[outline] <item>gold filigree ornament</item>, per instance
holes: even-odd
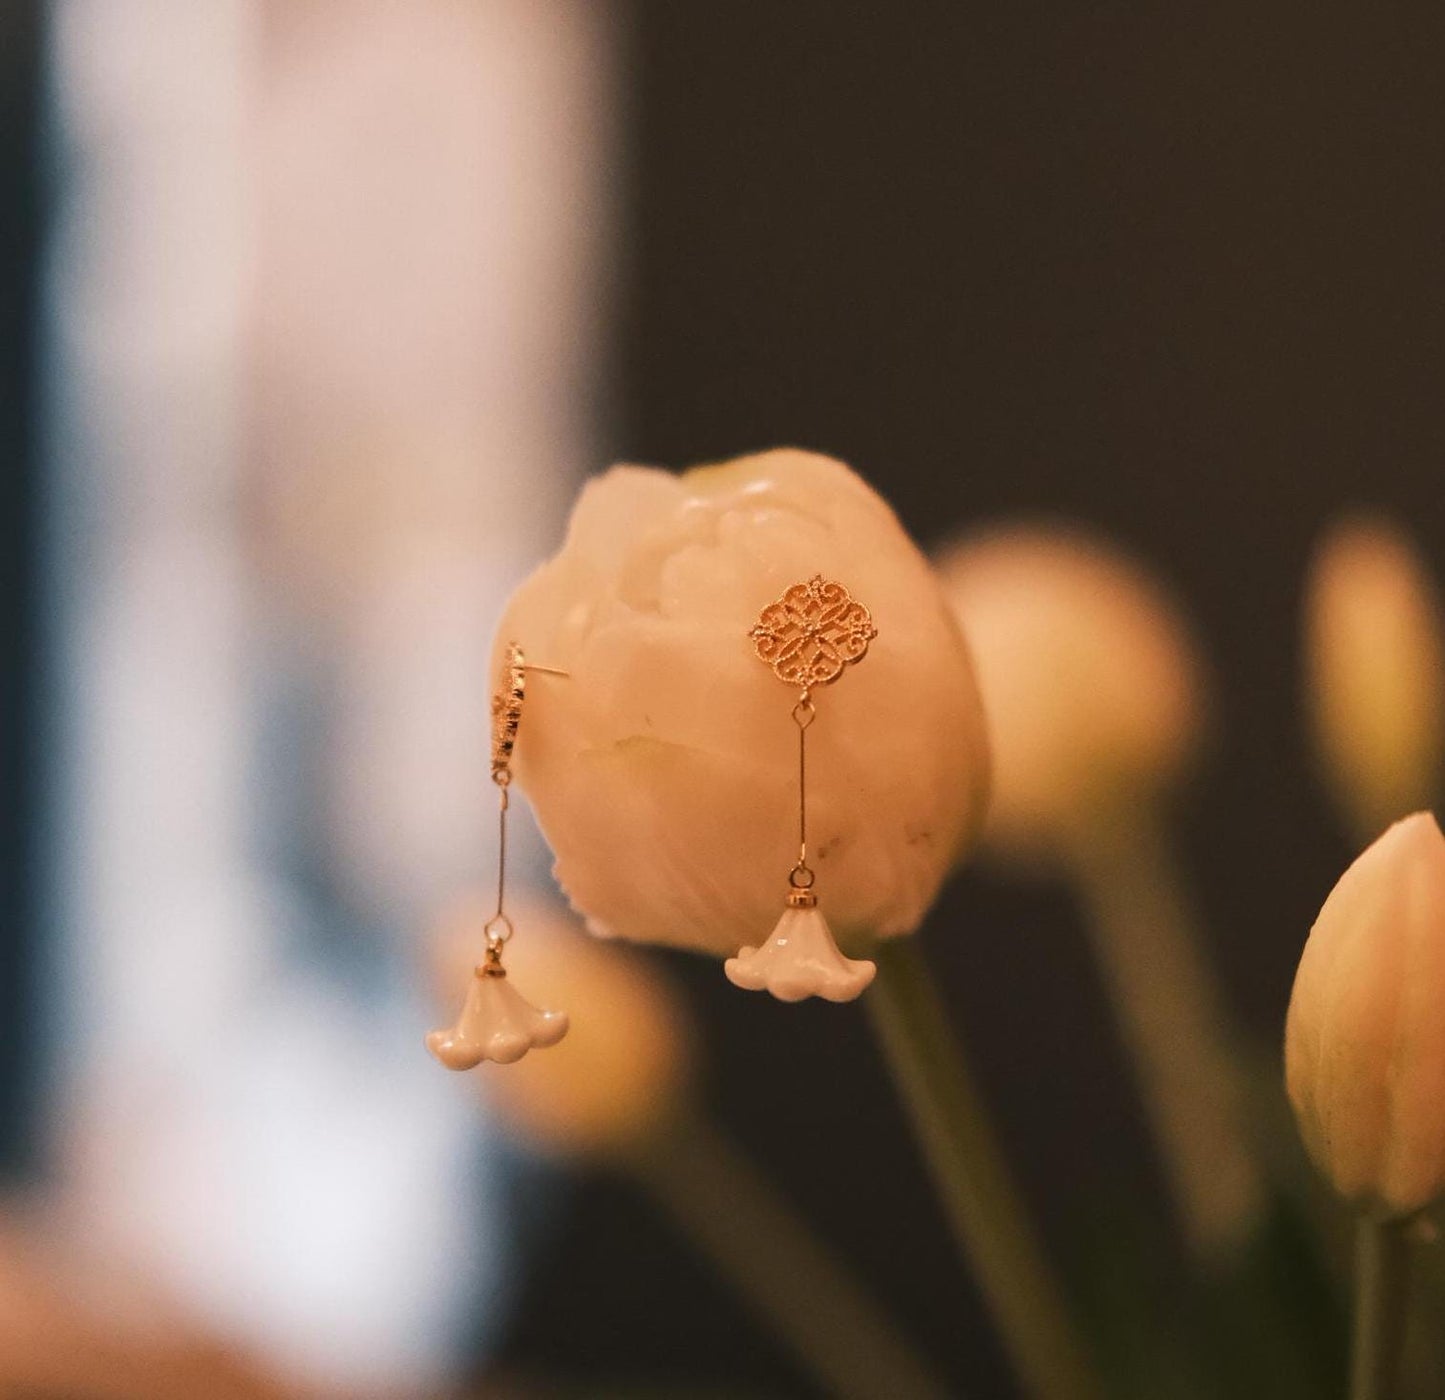
[[[848,665],[862,661],[878,631],[867,608],[852,598],[845,586],[815,575],[805,583],[794,584],[777,600],[764,608],[751,632],[758,657],[772,668],[779,679],[804,691],[836,681]]]
[[[785,912],[762,947],[747,946],[725,964],[725,974],[735,985],[748,990],[767,990],[778,999],[792,1003],[814,995],[836,1002],[852,1001],[872,982],[876,969],[872,961],[848,959],[840,952],[818,905],[814,872],[807,863],[807,732],[816,717],[812,689],[835,683],[849,667],[863,660],[878,633],[868,609],[852,597],[843,585],[817,576],[795,585],[763,610],[750,633],[757,655],[783,682],[800,688],[791,714],[798,731],[798,859],[789,874]]]
[[[484,926],[485,948],[483,961],[475,967],[461,1011],[453,1028],[428,1033],[425,1046],[446,1068],[467,1070],[486,1060],[512,1064],[532,1049],[556,1045],[568,1031],[569,1021],[566,1012],[538,1010],[510,985],[503,962],[503,948],[515,932],[505,909],[507,830],[511,761],[521,727],[527,675],[530,671],[565,677],[567,672],[527,663],[518,643],[510,643],[500,682],[492,701],[491,777],[499,792],[499,850],[496,912]]]

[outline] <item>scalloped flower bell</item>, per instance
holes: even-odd
[[[574,510],[562,550],[513,593],[497,636],[518,636],[574,678],[535,697],[536,721],[515,770],[555,856],[555,878],[595,934],[698,950],[734,962],[733,974],[795,996],[856,994],[863,973],[854,960],[878,939],[909,934],[921,923],[946,876],[978,837],[987,802],[990,757],[969,653],[933,570],[882,499],[843,463],[807,451],[781,449],[684,472],[617,466],[586,484]],[[760,665],[749,628],[787,588],[816,576],[844,581],[879,624],[867,661],[822,698],[807,787],[808,851],[829,916],[779,920],[779,884],[798,841],[798,733],[778,689]],[[739,954],[745,934],[773,927],[779,941]]]
[[[1343,1197],[1375,1215],[1397,1219],[1423,1210],[1445,1194],[1445,918],[1445,841],[1433,816],[1423,811],[1394,824],[1353,862],[1327,898],[1309,936],[1298,967],[1286,1022],[1285,1053],[1287,1086],[1300,1131],[1312,1157]]]
[[[509,1065],[521,1059],[530,1049],[555,1046],[566,1034],[570,1023],[567,1012],[537,1009],[513,988],[493,946],[489,948],[486,960],[475,967],[458,1020],[450,1029],[431,1032],[424,1039],[428,1050],[445,1066],[454,1070],[468,1070],[486,1061]]]
[[[561,1045],[546,1054],[530,1056],[510,1070],[475,1081],[489,1105],[534,1145],[560,1155],[593,1157],[631,1154],[666,1136],[672,1121],[689,1107],[697,1055],[687,1011],[666,976],[639,951],[587,937],[572,917],[551,902],[526,898],[524,910],[528,934],[507,948],[508,966],[529,985],[546,986],[560,1004],[587,1007]],[[488,913],[481,893],[460,898],[445,914],[432,947],[437,988],[452,986],[457,973],[465,969]]]
[[[788,907],[763,947],[746,946],[724,964],[725,974],[734,985],[746,990],[765,990],[783,1002],[796,1002],[812,996],[839,1003],[855,1000],[873,980],[877,969],[873,961],[848,959],[839,951],[824,916],[817,907]]]

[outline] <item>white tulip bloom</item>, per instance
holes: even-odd
[[[845,948],[909,933],[919,925],[948,872],[977,836],[986,805],[990,761],[969,653],[931,568],[883,500],[841,462],[789,448],[682,473],[623,466],[590,481],[577,502],[563,549],[516,591],[500,624],[495,661],[514,639],[537,661],[571,674],[540,679],[528,692],[527,729],[514,768],[556,856],[556,877],[595,933],[725,955],[763,941],[779,919],[798,848],[798,732],[790,713],[798,695],[758,659],[750,633],[762,609],[790,586],[819,574],[841,583],[871,611],[878,632],[865,659],[813,695],[817,713],[808,738],[808,829],[819,903]]]

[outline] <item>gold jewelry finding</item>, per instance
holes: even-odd
[[[564,677],[568,672],[527,663],[519,643],[509,643],[502,676],[492,700],[491,778],[498,790],[498,862],[496,911],[483,927],[485,946],[483,961],[474,968],[474,977],[456,1025],[449,1030],[433,1032],[425,1039],[429,1050],[449,1069],[468,1069],[486,1059],[509,1064],[532,1048],[553,1045],[565,1035],[569,1023],[565,1012],[537,1010],[507,985],[502,950],[515,931],[505,909],[509,791],[512,779],[511,762],[521,726],[529,670]]]
[[[878,633],[870,613],[842,584],[817,575],[793,586],[764,608],[750,632],[757,656],[785,683],[800,687],[791,715],[798,731],[798,857],[789,874],[785,913],[769,939],[760,947],[745,947],[724,965],[726,974],[736,985],[751,990],[766,990],[786,1002],[817,994],[833,1001],[853,1000],[872,980],[875,970],[873,963],[843,957],[818,907],[814,872],[808,864],[807,801],[807,732],[817,716],[812,688],[834,684],[849,667],[863,660]]]
[[[506,975],[501,962],[501,947],[512,936],[513,928],[504,910],[507,844],[507,816],[512,775],[510,764],[520,729],[526,690],[526,674],[531,670],[566,678],[569,672],[527,663],[519,643],[511,642],[508,646],[502,681],[492,700],[491,709],[493,715],[491,778],[499,790],[499,850],[496,912],[483,929],[487,939],[487,959],[480,971],[485,975],[497,977]]]
[[[814,874],[807,865],[806,804],[806,732],[816,716],[810,688],[835,683],[849,666],[861,662],[878,633],[868,608],[854,599],[843,585],[815,575],[806,582],[793,585],[763,609],[750,633],[758,657],[784,682],[802,687],[792,715],[799,732],[799,859],[789,876],[791,908],[813,908],[817,901],[812,889]]]

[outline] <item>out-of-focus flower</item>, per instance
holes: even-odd
[[[1363,1208],[1389,1216],[1406,1216],[1428,1206],[1445,1191],[1445,918],[1445,841],[1433,816],[1420,812],[1393,825],[1347,869],[1323,905],[1301,957],[1289,1008],[1285,1041],[1287,1085],[1303,1138],[1312,1156],[1340,1193]]]
[[[687,1094],[694,1056],[686,1014],[665,980],[638,955],[618,945],[604,946],[585,936],[568,917],[541,903],[528,903],[513,916],[517,932],[505,950],[506,965],[524,986],[546,988],[548,997],[571,1007],[571,1028],[566,1040],[543,1055],[534,1055],[486,1079],[483,1087],[493,1102],[525,1136],[550,1151],[567,1155],[601,1155],[640,1145],[667,1122]],[[436,944],[439,986],[449,994],[485,942],[484,926],[491,913],[484,898],[462,898],[445,914]]]
[[[494,664],[512,639],[538,661],[571,672],[528,689],[527,741],[518,749],[516,771],[556,855],[556,876],[594,932],[729,955],[775,925],[797,849],[797,730],[789,714],[794,697],[756,657],[750,631],[763,608],[788,587],[820,573],[841,583],[872,612],[878,633],[865,660],[815,696],[818,716],[809,733],[808,824],[820,903],[844,946],[909,933],[919,924],[949,869],[969,847],[982,820],[988,787],[987,745],[969,656],[934,574],[884,501],[842,463],[800,450],[777,450],[683,473],[616,467],[583,490],[562,551],[519,588],[501,621]]]
[[[947,548],[939,557],[939,571],[974,655],[996,769],[986,838],[990,847],[1010,856],[1044,854],[1105,806],[1147,798],[1164,788],[1183,768],[1198,744],[1204,710],[1202,668],[1187,626],[1159,584],[1113,547],[1069,528],[1017,524],[981,533]]]
[[[1214,1259],[1236,1247],[1253,1227],[1264,1195],[1249,1148],[1244,1085],[1225,1003],[1169,851],[1159,800],[1182,774],[1199,746],[1205,716],[1204,669],[1188,626],[1159,583],[1119,550],[1074,528],[1021,524],[998,527],[958,542],[940,555],[939,569],[974,654],[995,761],[995,791],[985,838],[986,851],[1006,860],[1044,863],[1066,874],[1076,889],[1154,1132],[1185,1236],[1200,1257]]]
[[[1426,567],[1405,534],[1387,521],[1356,518],[1344,521],[1326,535],[1315,554],[1306,597],[1307,703],[1325,776],[1342,810],[1363,839],[1409,811],[1431,806],[1437,799],[1445,754],[1445,640],[1439,596]]]

